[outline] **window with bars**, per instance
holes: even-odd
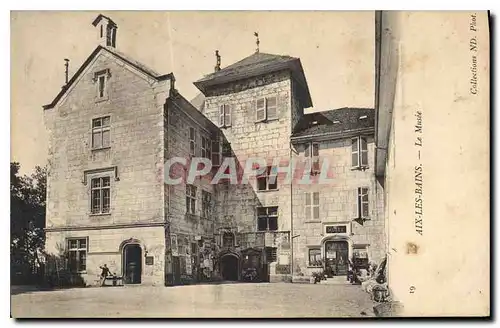
[[[314,174],[318,174],[320,171],[319,144],[320,143],[316,143],[312,142],[314,143],[309,143],[305,145],[305,157],[310,159],[311,165],[311,173]]]
[[[110,116],[106,116],[98,118],[92,120],[92,149],[99,149],[106,148],[110,147]]]
[[[204,218],[210,218],[211,216],[211,210],[212,194],[208,192],[203,190],[202,193],[202,214]]]
[[[310,248],[308,252],[309,258],[309,266],[316,267],[321,267],[322,265],[321,250],[318,246],[318,248]]]
[[[110,182],[110,177],[100,177],[91,179],[91,214],[106,214],[110,212],[110,193],[111,189]]]
[[[219,106],[219,127],[230,127],[231,125],[231,106],[227,104],[223,104]]]
[[[277,248],[275,247],[266,247],[265,250],[266,250],[266,254],[267,262],[269,263],[273,262],[277,262]]]
[[[71,239],[67,239],[68,263],[68,269],[72,272],[81,272],[86,270],[87,246],[87,238],[73,238]]]
[[[206,158],[210,160],[212,160],[212,144],[211,140],[207,137],[203,137],[202,135],[201,139],[202,143],[201,144],[201,157]]]
[[[313,220],[318,220],[320,219],[319,214],[319,192],[308,192],[310,193],[305,193],[305,217],[306,221]]]
[[[352,167],[360,169],[365,168],[368,166],[368,158],[367,139],[363,137],[358,137],[351,140],[352,144]]]
[[[362,187],[357,189],[357,210],[358,218],[368,218],[369,216],[369,200],[368,191],[369,191],[367,187]]]
[[[278,206],[274,207],[261,207],[257,208],[257,221],[258,231],[278,231]]]
[[[189,185],[186,185],[186,213],[191,214],[195,214],[196,208],[196,193],[197,189],[196,186],[191,185],[187,184]]]
[[[271,167],[273,166],[268,166],[263,174],[257,176],[257,187],[259,191],[263,191],[276,190],[278,189],[277,179],[276,168]]]
[[[192,157],[196,156],[196,131],[194,128],[190,127],[189,130],[189,136],[190,154]]]
[[[277,105],[277,99],[276,95],[271,97],[263,97],[256,100],[256,122],[261,122],[266,121],[273,120],[278,118]]]

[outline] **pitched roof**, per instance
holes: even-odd
[[[110,24],[116,27],[117,26],[116,23],[114,23],[110,17],[105,16],[101,14],[99,14],[94,20],[92,23],[93,26],[96,26],[103,18],[109,21]]]
[[[99,45],[90,55],[80,67],[77,71],[68,82],[67,84],[63,86],[61,90],[54,99],[51,103],[43,106],[44,109],[48,109],[53,108],[70,87],[82,73],[97,55],[101,50],[106,51],[132,66],[143,73],[158,81],[168,80],[167,79],[175,80],[173,73],[161,75],[152,69],[120,52],[113,48]]]
[[[205,96],[201,93],[200,93],[189,102],[201,112],[204,112],[205,98]]]
[[[342,108],[319,112],[316,112],[304,115],[294,129],[292,136],[292,140],[294,138],[311,136],[316,136],[329,133],[339,133],[366,128],[374,128],[375,124],[375,110],[371,108],[349,108]]]
[[[277,55],[257,52],[249,56],[216,72],[209,74],[193,83],[202,93],[206,92],[207,87],[218,85],[248,78],[282,70],[290,70],[299,84],[305,91],[305,99],[304,107],[311,107],[312,103],[304,72],[299,58],[282,55]]]

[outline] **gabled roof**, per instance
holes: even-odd
[[[63,86],[61,90],[54,99],[51,103],[43,106],[44,109],[48,109],[53,108],[70,87],[71,87],[86,68],[98,54],[101,51],[106,51],[130,65],[148,76],[158,81],[161,81],[169,79],[171,80],[175,80],[173,73],[170,73],[162,75],[159,74],[153,70],[133,59],[111,47],[105,47],[100,45],[96,47],[96,48],[85,61],[82,65],[72,77],[67,84]]]
[[[304,72],[299,58],[282,55],[277,55],[257,52],[249,56],[216,72],[209,74],[193,83],[202,93],[206,92],[207,87],[223,84],[282,70],[287,70],[291,71],[292,75],[299,84],[305,90],[304,99],[304,107],[311,107],[312,103]]]
[[[346,108],[348,107],[319,112],[316,112],[304,115],[294,129],[292,136],[292,138],[307,137],[312,137],[327,134],[332,134],[368,128],[374,128],[375,110],[371,108]]]

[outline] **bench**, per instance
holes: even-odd
[[[112,282],[110,286],[123,286],[123,277],[121,276],[107,276],[105,279],[103,286],[104,286],[108,285],[105,283],[108,281]]]

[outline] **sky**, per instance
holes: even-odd
[[[221,56],[222,68],[252,54],[256,48],[254,32],[259,32],[261,52],[299,57],[305,72],[314,106],[305,112],[328,110],[343,107],[374,107],[374,13],[370,11],[362,12],[265,12],[167,11],[107,11],[98,12],[82,11],[11,12],[11,161],[21,162],[21,173],[30,173],[35,165],[45,165],[47,161],[47,134],[43,121],[43,105],[50,103],[64,84],[64,58],[70,58],[70,78],[98,44],[97,31],[91,23],[99,13],[111,17],[118,26],[117,35],[117,49],[161,74],[173,72],[176,78],[176,88],[188,99],[194,98],[200,91],[191,83],[212,72],[216,62],[214,53],[217,48]]]

